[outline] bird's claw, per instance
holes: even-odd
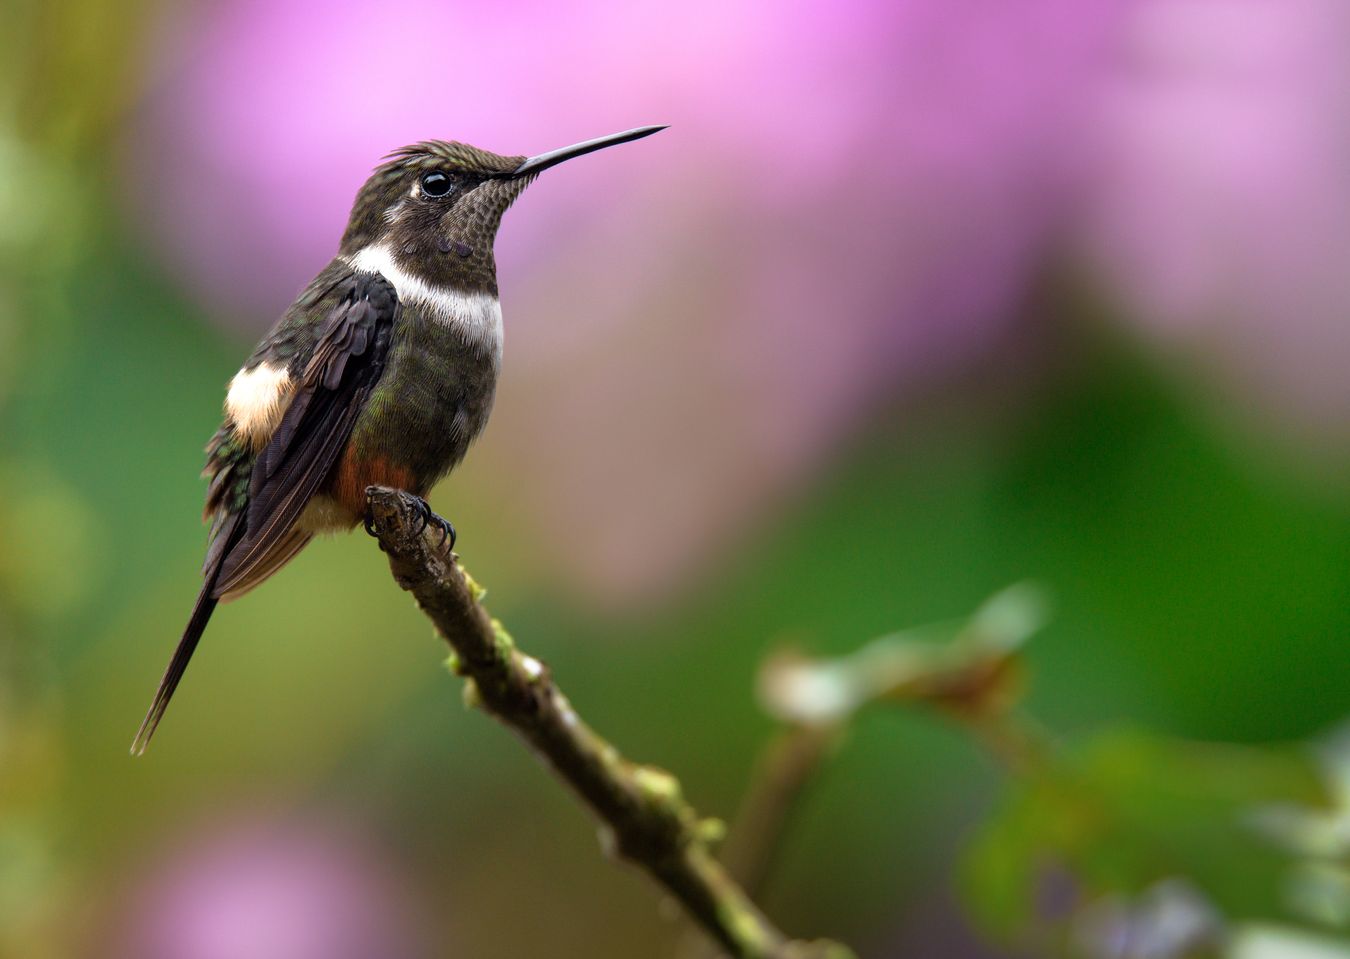
[[[443,517],[436,515],[434,517],[442,533],[440,541],[438,545],[438,549],[447,549],[453,552],[457,539],[457,533],[452,523]]]
[[[418,504],[419,525],[417,531],[419,536],[431,525],[435,526],[442,532],[437,548],[442,549],[448,545],[449,550],[453,550],[457,539],[457,533],[452,523],[432,510],[427,502],[419,497]]]
[[[457,534],[453,524],[433,511],[425,499],[415,496],[417,523],[414,535],[420,537],[429,526],[436,526],[441,532],[440,542],[436,545],[438,549],[448,548],[453,550],[457,540]],[[375,528],[373,515],[368,511],[363,520],[364,529],[371,537],[379,538],[379,533]]]

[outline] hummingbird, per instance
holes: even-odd
[[[217,604],[239,598],[278,571],[318,534],[352,529],[365,518],[365,487],[375,484],[399,488],[419,498],[424,522],[437,522],[454,548],[454,527],[432,513],[424,498],[433,485],[461,461],[488,421],[502,359],[503,331],[493,245],[504,212],[541,172],[568,159],[654,134],[665,126],[644,126],[530,157],[500,155],[458,142],[430,140],[395,150],[377,167],[358,193],[337,253],[268,332],[227,386],[222,425],[207,445],[205,521],[210,522],[202,585],[191,614],[131,748],[134,755],[143,753],[159,723]]]

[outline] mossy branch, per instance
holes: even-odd
[[[808,942],[791,940],[767,919],[713,855],[711,845],[721,824],[701,818],[683,797],[678,779],[662,769],[632,762],[581,720],[542,662],[517,649],[511,637],[481,604],[482,591],[459,566],[456,557],[440,545],[440,529],[427,525],[419,503],[406,493],[382,487],[367,488],[370,529],[388,556],[394,579],[411,594],[453,651],[452,663],[466,682],[465,697],[510,728],[572,789],[601,821],[604,844],[612,854],[645,870],[728,952],[739,959],[852,959],[849,949],[828,941]]]

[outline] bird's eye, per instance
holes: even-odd
[[[422,193],[426,196],[436,198],[442,197],[448,194],[452,187],[452,178],[444,172],[432,171],[423,175],[420,182]]]

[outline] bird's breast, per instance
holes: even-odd
[[[422,495],[460,460],[486,424],[494,398],[499,359],[477,343],[466,343],[456,326],[438,321],[423,305],[414,303],[401,309],[383,372],[356,421],[342,467],[335,474],[334,489],[347,502],[364,501],[364,487],[373,483],[396,486]]]

